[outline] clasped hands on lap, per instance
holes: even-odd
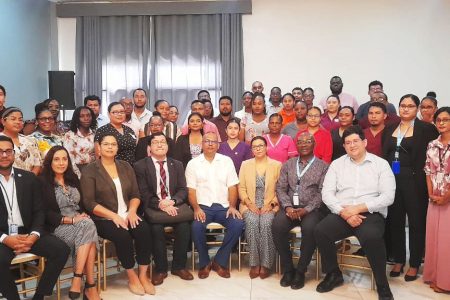
[[[176,207],[175,206],[175,201],[167,198],[165,199],[160,201],[159,204],[159,208],[166,213],[171,216],[175,216],[179,213],[177,212],[178,208]]]
[[[204,223],[206,220],[206,215],[204,211],[199,207],[201,206],[197,206],[194,210],[194,219],[199,222]],[[231,216],[235,219],[242,219],[242,216],[239,211],[235,209],[236,208],[230,206],[227,211],[226,214],[226,218],[230,217]]]
[[[118,228],[122,228],[126,230],[130,229],[128,228],[130,227],[134,229],[138,226],[140,221],[142,221],[142,219],[138,216],[137,215],[136,211],[128,211],[128,215],[124,218],[117,214],[116,213],[112,219],[111,219],[115,224]]]
[[[350,226],[354,228],[357,227],[362,224],[363,220],[367,218],[363,215],[361,213],[367,212],[367,206],[364,204],[359,204],[357,205],[344,205],[342,210],[338,213]]]
[[[19,234],[17,235],[10,235],[6,237],[3,241],[3,245],[4,244],[14,251],[15,254],[18,255],[17,254],[29,252],[31,248],[38,239],[38,236],[33,234],[28,235],[24,234]]]

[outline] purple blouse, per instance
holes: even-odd
[[[250,146],[244,142],[240,142],[236,145],[234,149],[231,149],[228,143],[226,142],[222,142],[218,150],[218,153],[222,154],[231,158],[234,164],[236,171],[237,175],[239,172],[242,162],[249,159],[253,157]]]

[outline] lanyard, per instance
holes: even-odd
[[[444,159],[450,147],[450,145],[447,145],[447,147],[445,151],[444,151],[442,155],[441,154],[441,150],[439,147],[439,158],[440,166],[443,172],[444,166],[443,159]]]
[[[0,185],[7,201],[8,205],[10,209],[10,215],[12,224],[13,222],[13,211],[14,203],[15,185],[15,181],[13,177],[13,186],[11,198],[11,202],[8,193],[6,189],[0,180]]]
[[[398,128],[397,141],[396,146],[397,144],[396,150],[394,154],[395,161],[398,161],[399,157],[399,152],[401,145],[401,143],[403,139],[406,135],[410,128],[414,126],[414,124],[415,120],[413,120],[403,134],[402,134],[400,126],[400,124]]]
[[[297,159],[297,171],[298,183],[300,180],[312,164],[314,162],[315,158],[314,156],[309,162],[305,168],[300,173],[299,163],[300,165],[300,158]]]

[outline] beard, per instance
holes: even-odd
[[[11,170],[12,166],[13,166],[14,162],[11,162],[10,164],[6,166],[1,166],[0,164],[0,170],[3,171]]]
[[[227,111],[229,112],[220,112],[221,115],[226,116],[230,116],[231,115],[231,111]]]

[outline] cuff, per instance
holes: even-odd
[[[9,236],[6,234],[2,234],[0,238],[0,243],[3,243],[4,239]]]
[[[39,232],[35,231],[33,231],[29,233],[31,234],[29,235],[33,234],[39,237],[38,238],[40,238],[40,236],[41,236]]]

